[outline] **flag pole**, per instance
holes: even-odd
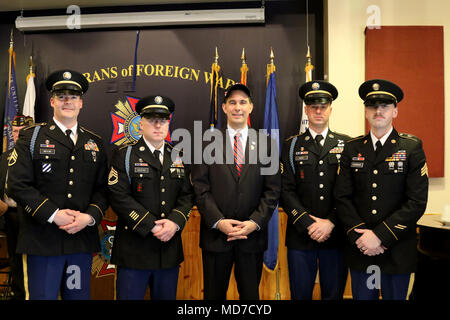
[[[268,86],[270,76],[274,71],[275,73],[274,55],[272,47],[270,49],[270,61],[267,67],[266,82],[266,86]],[[276,300],[281,300],[280,285],[280,268],[278,262],[277,263],[275,267],[276,283],[275,301]],[[277,251],[277,256],[278,254],[278,249]]]

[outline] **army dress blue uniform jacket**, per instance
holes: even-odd
[[[333,194],[333,190],[337,174],[339,161],[344,148],[345,143],[351,137],[328,130],[322,151],[319,152],[315,142],[307,129],[306,133],[288,138],[284,143],[282,157],[282,182],[281,205],[288,216],[286,235],[286,246],[290,249],[300,250],[334,248],[341,248],[343,244],[343,232],[337,219]],[[315,221],[309,216],[310,214],[316,217],[330,220],[335,226],[329,239],[321,243],[311,239],[307,229]]]
[[[95,134],[78,125],[78,137],[77,142],[73,149],[69,139],[52,120],[47,124],[40,124],[22,129],[16,145],[8,160],[9,169],[8,173],[7,194],[17,202],[19,213],[23,215],[23,222],[20,228],[17,252],[35,255],[50,256],[79,253],[88,253],[100,251],[100,245],[97,226],[101,221],[108,207],[107,198],[107,158],[101,138]],[[88,226],[73,235],[61,230],[55,223],[49,223],[48,220],[57,209],[72,209],[91,215],[95,221],[95,226]]]
[[[159,269],[177,267],[184,259],[181,233],[188,221],[193,204],[194,195],[189,176],[189,169],[183,163],[180,158],[171,159],[173,148],[170,144],[165,143],[162,169],[160,169],[160,162],[153,155],[142,137],[136,144],[122,147],[115,151],[111,163],[111,168],[108,179],[109,195],[111,206],[118,217],[112,252],[111,262],[119,266],[137,269]],[[155,220],[168,219],[176,223],[180,228],[168,242],[162,242],[152,234],[151,230],[155,225]]]
[[[414,272],[417,260],[417,246],[416,223],[426,209],[428,190],[428,173],[425,156],[421,140],[413,135],[399,133],[394,128],[381,150],[380,154],[376,157],[370,134],[350,140],[346,145],[340,163],[340,169],[335,188],[335,193],[338,217],[343,223],[348,240],[344,255],[345,260],[348,266],[358,271],[365,272],[368,266],[374,265],[380,267],[381,272],[389,274],[404,274]],[[361,235],[353,230],[357,228],[362,229],[371,229],[387,249],[384,253],[376,256],[367,256],[360,252],[355,243]]]

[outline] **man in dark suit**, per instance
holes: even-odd
[[[16,254],[17,241],[19,230],[19,215],[17,212],[17,204],[13,199],[8,197],[5,193],[6,182],[8,173],[8,160],[14,148],[11,149],[3,153],[0,158],[0,195],[2,195],[0,200],[7,207],[7,211],[4,213],[5,225],[5,230],[7,238],[7,244],[10,267],[12,279],[11,282],[11,291],[13,299],[24,300],[25,296],[23,277],[22,255]],[[19,132],[27,126],[31,125],[35,122],[32,117],[17,114],[12,122],[12,135],[15,144],[19,136]]]
[[[57,299],[60,293],[62,299],[89,299],[92,254],[101,250],[97,228],[107,208],[107,160],[102,140],[99,136],[80,126],[78,122],[78,116],[83,104],[82,95],[88,90],[88,81],[83,75],[75,71],[64,70],[52,73],[47,79],[46,85],[51,94],[50,102],[54,115],[48,124],[43,123],[23,129],[8,162],[8,173],[7,194],[17,202],[22,219],[17,247],[17,252],[23,254],[26,299]]]
[[[157,95],[140,99],[136,106],[136,112],[141,115],[140,125],[142,136],[137,143],[122,147],[114,153],[108,181],[111,207],[118,216],[111,261],[118,266],[116,287],[117,291],[117,299],[143,299],[148,285],[152,300],[176,299],[179,265],[184,260],[181,233],[187,222],[193,205],[194,193],[189,178],[189,172],[170,144],[165,141],[169,128],[170,115],[174,110],[175,106],[171,99]]]
[[[328,124],[332,109],[331,105],[338,95],[337,89],[330,83],[323,81],[311,81],[302,85],[299,90],[299,94],[305,104],[305,111],[308,118],[309,129],[304,133],[287,139],[283,147],[282,163],[283,167],[282,182],[281,204],[288,216],[288,221],[286,233],[286,245],[288,249],[288,261],[291,298],[297,300],[311,300],[318,267],[320,272],[321,299],[326,300],[332,300],[342,299],[347,275],[347,271],[343,264],[342,249],[342,231],[338,223],[334,206],[333,189],[337,174],[338,165],[345,142],[351,137],[328,130]]]
[[[276,206],[280,191],[279,158],[275,149],[271,160],[276,162],[276,169],[272,172],[264,173],[264,169],[268,169],[269,165],[255,159],[258,148],[270,147],[267,154],[271,155],[270,140],[265,134],[263,138],[257,139],[255,131],[247,127],[247,119],[253,108],[249,89],[241,84],[235,84],[227,91],[222,108],[227,117],[227,130],[222,130],[223,150],[217,151],[216,156],[223,156],[230,161],[222,162],[195,164],[192,173],[192,179],[196,195],[197,203],[201,218],[200,245],[202,249],[204,288],[204,299],[225,300],[233,264],[240,299],[259,299],[259,287],[262,271],[264,251],[267,247],[267,225]]]
[[[411,273],[415,271],[417,256],[416,223],[426,209],[428,190],[428,173],[425,155],[420,138],[408,134],[398,133],[391,124],[399,113],[397,105],[403,98],[403,91],[395,84],[387,80],[375,79],[364,82],[359,89],[359,95],[364,101],[366,118],[370,125],[370,133],[351,140],[346,144],[340,163],[340,171],[336,182],[335,193],[338,216],[342,222],[349,240],[345,249],[345,260],[350,268],[353,298],[358,299],[378,299],[380,286],[383,299],[388,300],[406,299]]]

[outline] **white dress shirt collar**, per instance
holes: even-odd
[[[391,128],[384,136],[379,139],[372,133],[374,132],[370,131],[370,133],[374,150],[376,150],[376,142],[379,140],[380,140],[381,143],[383,147],[385,143],[389,136],[392,132],[393,131],[393,127],[391,127]]]

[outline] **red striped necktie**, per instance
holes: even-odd
[[[234,137],[234,160],[236,167],[238,175],[240,176],[242,167],[243,162],[244,164],[243,149],[241,139],[240,140],[241,135],[240,133],[236,133],[236,135]]]

